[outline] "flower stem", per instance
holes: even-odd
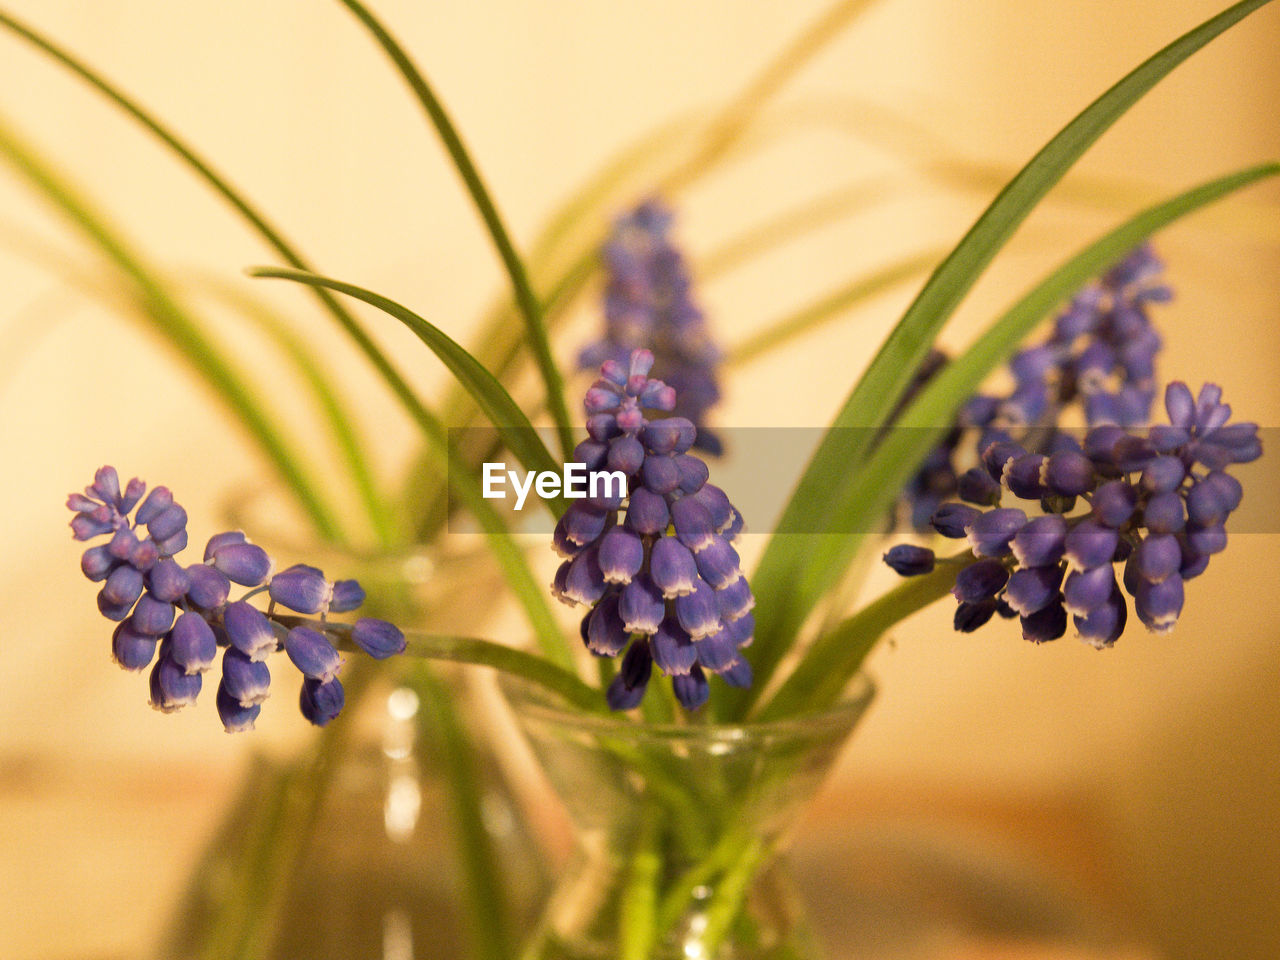
[[[419,693],[424,709],[420,715],[420,722],[439,750],[446,774],[442,779],[448,794],[455,829],[453,839],[461,863],[460,894],[467,907],[466,912],[474,960],[507,960],[512,954],[514,946],[509,903],[502,880],[502,870],[482,817],[483,793],[475,760],[475,748],[468,738],[444,686],[425,663],[419,663],[408,675],[409,684]]]
[[[910,578],[839,624],[831,631],[813,643],[787,679],[772,696],[761,704],[753,718],[761,722],[773,721],[804,712],[821,710],[834,704],[885,631],[910,615],[946,595],[954,584],[957,571],[973,559],[967,552],[937,562],[932,573]]]
[[[715,956],[722,941],[741,912],[748,888],[758,869],[768,854],[769,846],[757,836],[751,836],[729,868],[716,886],[707,911],[707,923],[702,936],[702,944],[705,956]]]
[[[620,960],[649,960],[659,930],[655,924],[657,909],[657,885],[661,859],[656,848],[661,807],[649,802],[644,810],[629,873],[620,908]]]
[[[315,752],[309,759],[293,764],[275,777],[270,793],[251,808],[244,827],[253,834],[234,870],[234,880],[227,894],[219,900],[216,914],[202,926],[207,935],[191,954],[205,960],[258,960],[271,956],[289,878],[295,875],[321,808],[333,762],[345,748],[353,727],[339,723],[320,734]],[[371,670],[354,669],[347,681],[347,689],[358,696],[371,677]]]
[[[409,631],[405,635],[409,654],[427,659],[450,661],[495,669],[521,677],[540,687],[556,694],[575,707],[593,713],[605,710],[606,705],[600,693],[580,680],[574,673],[553,663],[544,657],[491,641],[477,638]],[[303,625],[324,630],[341,638],[343,649],[351,649],[350,641],[351,625],[317,621],[303,617],[278,615],[273,619],[288,627]]]
[[[679,921],[698,887],[708,885],[719,871],[728,864],[744,841],[742,834],[731,833],[723,835],[713,850],[687,870],[667,889],[658,910],[656,919],[658,930],[664,934],[672,930]]]

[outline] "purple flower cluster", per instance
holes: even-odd
[[[1048,338],[1015,354],[1008,365],[1015,385],[1005,396],[977,394],[965,404],[954,428],[929,457],[903,493],[914,529],[927,530],[929,519],[942,501],[960,493],[961,476],[955,462],[965,429],[979,428],[978,453],[991,443],[991,430],[1036,429],[1049,439],[1041,444],[1046,449],[1065,407],[1080,404],[1087,427],[1106,425],[1138,427],[1148,424],[1156,392],[1155,361],[1163,342],[1148,318],[1148,304],[1171,300],[1171,289],[1159,280],[1164,267],[1148,244],[1142,244],[1078,294],[1055,320]],[[935,351],[918,370],[913,386],[918,390],[945,362],[945,356]]]
[[[993,439],[982,452],[983,465],[961,488],[962,503],[945,503],[932,515],[931,526],[945,537],[965,539],[978,559],[958,572],[952,593],[959,602],[954,625],[963,632],[977,629],[997,613],[1020,618],[1024,638],[1037,642],[1053,641],[1065,633],[1069,613],[1081,639],[1099,648],[1111,646],[1124,630],[1128,613],[1125,591],[1132,598],[1138,619],[1151,631],[1166,632],[1174,626],[1184,604],[1184,582],[1204,572],[1211,557],[1227,546],[1226,520],[1242,501],[1242,485],[1226,471],[1231,465],[1254,461],[1263,453],[1254,422],[1229,423],[1231,412],[1218,387],[1207,383],[1195,397],[1184,383],[1174,381],[1166,389],[1165,404],[1170,423],[1135,432],[1115,424],[1098,425],[1087,431],[1082,444],[1059,432],[1047,453],[1032,453],[1010,439]],[[932,571],[934,554],[926,548],[904,545],[890,549],[884,561],[904,576]],[[1022,508],[1000,506],[1003,493],[1040,505],[1042,513],[1030,518]],[[1118,583],[1113,564],[1125,563]],[[1089,510],[1075,510],[1082,500]]]
[[[109,539],[84,551],[80,567],[90,581],[103,584],[96,598],[101,615],[117,623],[112,640],[112,658],[126,670],[140,671],[153,664],[150,676],[151,706],[170,713],[195,702],[202,688],[202,677],[224,648],[215,705],[228,732],[252,729],[271,685],[266,656],[282,648],[303,676],[299,707],[309,721],[321,727],[338,715],[345,701],[337,674],[342,661],[333,641],[341,635],[378,660],[405,650],[405,635],[383,619],[363,618],[350,625],[327,623],[328,614],[355,611],[366,597],[356,580],[328,581],[318,568],[299,564],[273,574],[274,565],[268,554],[237,531],[216,534],[206,545],[203,562],[183,566],[174,557],[187,546],[187,514],[163,485],[146,493],[145,483],[134,477],[122,491],[115,468],[103,466],[83,494],[71,493],[66,506],[76,514],[70,523],[76,540]],[[250,596],[266,591],[271,602],[266,614],[248,602]],[[275,613],[276,606],[321,619],[304,623]],[[229,598],[234,583],[251,589],[240,599]]]
[[[580,628],[585,645],[598,656],[623,656],[620,670],[607,691],[608,704],[615,710],[634,709],[643,697],[654,666],[671,677],[677,699],[688,709],[698,709],[709,697],[708,673],[718,674],[729,684],[743,688],[751,683],[751,668],[739,651],[752,641],[754,599],[732,542],[743,527],[742,517],[721,489],[709,483],[706,463],[689,453],[698,432],[690,420],[677,416],[649,420],[644,411],[671,412],[676,406],[676,393],[668,384],[648,377],[655,360],[648,350],[635,350],[626,365],[608,359],[586,397],[588,439],[576,447],[573,460],[584,463],[588,472],[620,472],[627,478],[627,490],[599,491],[602,495],[573,501],[556,526],[552,547],[565,559],[556,575],[552,592],[563,602],[590,606]]]
[[[1171,300],[1172,291],[1158,279],[1164,268],[1148,244],[1142,244],[1104,274],[1100,281],[1082,290],[1055,320],[1053,331],[1045,341],[1016,353],[1009,364],[1016,384],[1012,393],[1003,399],[981,398],[968,409],[977,426],[987,426],[974,415],[986,412],[976,408],[990,404],[993,416],[1012,426],[1056,422],[1061,407],[1078,399],[1083,404],[1086,425],[1092,427],[1106,424],[1137,428],[1149,422],[1156,391],[1155,360],[1163,342],[1148,318],[1147,304]]]
[[[653,351],[657,375],[676,390],[678,401],[674,413],[691,421],[699,431],[694,447],[716,456],[722,452],[721,440],[706,428],[706,414],[720,399],[716,368],[722,356],[709,335],[703,314],[691,298],[691,278],[683,255],[668,239],[673,216],[659,201],[650,199],[619,219],[602,251],[608,277],[604,296],[605,338],[583,349],[579,359],[580,369],[595,369],[607,359],[625,366],[632,351],[641,348]]]

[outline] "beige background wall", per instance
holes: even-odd
[[[38,837],[42,855],[0,864],[0,940],[27,944],[25,956],[72,956],[90,916],[104,953],[133,946],[148,924],[114,910],[106,889],[150,875],[176,882],[231,773],[257,744],[283,744],[304,732],[287,704],[265,712],[257,740],[223,737],[209,708],[170,718],[145,709],[144,682],[109,665],[107,638],[65,532],[62,499],[104,461],[176,489],[190,509],[194,542],[214,531],[222,498],[266,472],[235,428],[161,345],[68,285],[61,268],[28,260],[39,238],[77,268],[96,261],[6,168],[0,168],[0,496],[7,505],[0,572],[0,787],[7,799],[0,841]],[[1172,638],[1133,631],[1103,656],[1070,641],[1035,650],[1000,627],[966,639],[949,632],[950,609],[931,610],[903,627],[874,661],[882,698],[841,768],[843,777],[1087,796],[1102,813],[1151,924],[1180,956],[1270,957],[1280,950],[1278,741],[1277,536],[1248,534],[1188,589],[1187,612]],[[1022,161],[1085,103],[1144,56],[1217,9],[1215,0],[1064,2],[1049,0],[885,0],[836,42],[784,93],[783,102],[863,105],[867,135],[810,126],[682,196],[680,235],[695,254],[827,188],[882,177],[893,185],[868,211],[703,288],[701,298],[728,343],[890,255],[956,239],[991,194],[904,174],[901,145],[883,116],[920,126],[958,158],[1004,165]],[[317,2],[123,3],[13,0],[11,8],[93,62],[204,148],[286,227],[325,271],[390,293],[462,336],[501,282],[494,260],[450,169],[398,83],[337,4]],[[419,57],[449,104],[519,239],[529,239],[548,212],[613,151],[677,110],[724,100],[824,3],[697,2],[428,4],[383,0],[377,6]],[[963,308],[947,339],[958,344],[1045,268],[1144,199],[1280,153],[1280,9],[1263,10],[1180,69],[1084,158],[1083,175],[1138,184],[1137,190],[1069,192],[1037,215]],[[0,116],[60,163],[158,264],[182,272],[238,280],[241,267],[269,259],[261,246],[139,132],[28,48],[0,34]],[[1218,379],[1238,413],[1274,427],[1280,407],[1278,190],[1271,184],[1168,231],[1160,243],[1180,298],[1164,313],[1166,378]],[[821,425],[911,292],[903,289],[830,330],[740,371],[720,420],[734,425]],[[184,824],[116,821],[107,800],[133,788],[108,774],[152,759],[188,776],[207,763],[211,799]],[[264,293],[311,324],[338,380],[354,395],[375,385],[297,293],[272,287]],[[410,432],[376,390],[360,410],[388,477],[407,461]],[[424,386],[443,381],[434,363],[386,323],[375,326]],[[82,837],[119,836],[113,854],[87,863]],[[251,346],[250,367],[268,390],[280,379]],[[253,334],[225,315],[227,341],[254,345]],[[65,798],[101,797],[94,816]],[[153,908],[164,900],[161,882],[142,894]]]

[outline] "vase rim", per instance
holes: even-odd
[[[553,693],[521,677],[500,672],[497,680],[507,702],[520,715],[532,715],[589,733],[611,733],[665,740],[688,740],[730,742],[765,739],[808,737],[827,731],[852,727],[874,698],[876,688],[873,677],[860,671],[850,682],[845,694],[837,704],[821,710],[775,720],[692,724],[635,722],[627,713],[589,713],[562,704]]]

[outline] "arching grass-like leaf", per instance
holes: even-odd
[[[606,703],[600,691],[587,685],[573,672],[549,662],[544,658],[509,646],[478,638],[429,634],[409,630],[406,634],[407,654],[429,660],[440,660],[490,668],[520,677],[562,698],[567,703],[588,712],[608,713]]]
[[[567,460],[573,447],[573,431],[565,400],[563,379],[551,353],[543,318],[542,306],[530,283],[526,266],[517,252],[502,218],[471,156],[443,105],[421,71],[405,50],[380,21],[358,0],[339,0],[373,36],[409,86],[440,138],[486,227],[507,273],[524,322],[527,342],[536,362],[544,384],[547,405],[558,430],[563,456]]]
[[[366,452],[366,443],[352,419],[350,404],[339,393],[318,356],[287,322],[267,304],[219,278],[202,277],[201,286],[255,324],[292,365],[306,386],[322,420],[328,427],[342,461],[345,465],[380,544],[390,544],[401,540],[385,492],[380,489],[371,471],[371,459]]]
[[[939,260],[946,252],[940,249],[902,258],[860,277],[776,322],[729,350],[726,359],[728,366],[745,363],[787,342],[833,321],[846,311],[860,303],[920,273]]]
[[[340,523],[308,468],[302,465],[307,461],[302,448],[287,437],[227,356],[213,342],[154,270],[80,193],[54,171],[53,167],[4,125],[0,123],[0,152],[40,195],[73,224],[86,240],[129,282],[139,300],[143,315],[149,318],[159,333],[189,362],[219,399],[230,409],[291,490],[321,536],[334,541],[342,538]]]
[[[935,569],[928,574],[909,578],[839,623],[815,642],[804,658],[769,699],[761,704],[753,716],[761,722],[774,721],[796,713],[823,710],[836,703],[871,651],[887,630],[913,613],[948,595],[958,572],[974,558],[966,552],[937,561]]]
[[[506,445],[529,471],[558,472],[558,466],[527,417],[502,385],[475,358],[440,329],[404,306],[375,292],[351,284],[305,272],[283,268],[261,267],[248,271],[253,277],[285,279],[342,293],[378,308],[403,323],[436,354],[486,414]],[[560,512],[558,501],[542,500],[557,517]]]
[[[487,536],[486,540],[510,588],[522,606],[544,655],[559,666],[572,670],[573,656],[549,605],[546,590],[534,577],[526,558],[511,534],[505,522],[486,498],[469,465],[461,461],[449,439],[445,426],[406,385],[401,382],[392,384],[420,430],[434,461],[446,466],[444,478]],[[429,345],[439,346],[463,367],[465,363],[447,348],[444,341],[460,351],[459,347],[424,320],[397,304],[361,288],[305,273],[282,271],[282,277],[304,283],[315,283],[366,301],[405,322]],[[541,443],[531,429],[512,431],[517,435],[531,437]],[[496,395],[489,395],[488,400],[500,401]],[[549,460],[549,455],[542,446],[542,455]]]
[[[871,5],[871,0],[840,0],[807,28],[777,56],[768,62],[728,104],[706,119],[700,111],[662,123],[611,159],[558,209],[530,249],[529,268],[532,277],[549,274],[544,286],[540,281],[544,326],[550,332],[594,273],[599,247],[607,231],[610,213],[636,190],[677,190],[691,185],[723,164],[753,125],[760,111],[786,82],[859,14]],[[518,359],[520,343],[509,338],[510,306],[505,300],[489,311],[478,336],[476,353],[499,379],[508,379]],[[411,472],[410,486],[416,490],[433,468],[430,463],[420,461]],[[449,422],[459,422],[461,394],[456,394],[444,406]],[[424,533],[440,510],[429,503],[417,528]]]
[[[257,206],[204,156],[140,103],[78,57],[32,27],[20,21],[4,10],[0,10],[0,25],[33,46],[77,76],[156,138],[240,216],[242,220],[289,264],[300,270],[311,269],[299,250]],[[404,380],[355,319],[325,290],[317,289],[316,294],[326,309],[368,358],[398,396],[403,396],[407,389]],[[369,500],[367,492],[362,489],[367,509],[376,532],[386,540],[392,533],[383,515]],[[360,468],[367,474],[368,464]]]
[[[1054,136],[1000,192],[926,283],[851,392],[801,478],[781,520],[781,529],[835,529],[834,517],[849,510],[851,498],[857,494],[849,478],[862,475],[859,467],[868,455],[872,431],[847,429],[883,425],[947,319],[1025,218],[1074,163],[1126,110],[1183,60],[1270,0],[1242,0],[1169,44],[1112,86]],[[783,651],[810,613],[817,595],[804,580],[805,572],[814,570],[808,537],[782,536],[772,538],[753,580],[758,602],[756,643],[753,661],[759,683],[767,682]]]

